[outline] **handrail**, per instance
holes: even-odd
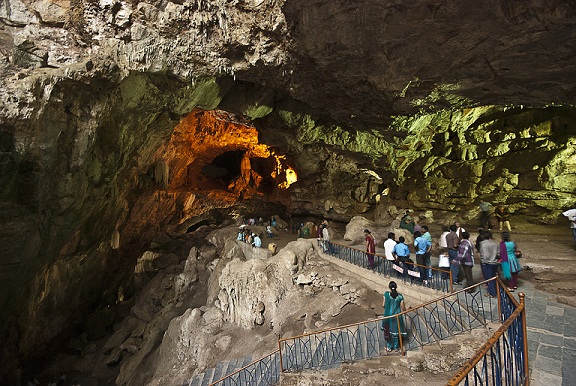
[[[279,339],[282,360],[282,371],[331,366],[347,361],[380,356],[384,348],[398,349],[403,354],[408,350],[433,343],[486,324],[490,321],[495,322],[503,322],[516,307],[516,303],[507,300],[513,296],[505,290],[499,292],[499,298],[497,302],[489,298],[484,301],[481,300],[485,291],[482,285],[494,280],[501,289],[504,284],[497,278],[492,278],[460,291],[444,296],[391,316],[382,317],[307,333],[292,337]],[[383,330],[385,326],[382,321],[395,319],[396,323],[386,325],[394,335],[392,342],[385,334]],[[474,293],[469,293],[474,289],[478,290]],[[485,302],[489,302],[487,308]]]
[[[526,321],[525,294],[520,291],[519,296],[520,302],[517,308],[489,339],[464,365],[453,377],[447,384],[447,386],[456,386],[466,379],[466,384],[468,384],[468,375],[474,370],[476,379],[476,367],[490,353],[506,333],[510,334],[519,333],[522,337],[523,346],[521,355],[516,353],[523,365],[521,370],[524,370],[520,374],[520,384],[529,385],[529,364],[526,325]],[[519,331],[511,329],[512,325],[520,320],[522,331]],[[493,384],[499,385],[503,384],[497,379],[492,381]],[[492,378],[494,378],[494,372],[498,370],[492,370]],[[488,384],[489,380],[487,378],[483,384]],[[516,372],[520,371],[516,363]],[[500,371],[507,371],[507,369],[500,368]],[[494,363],[489,364],[494,366]]]
[[[246,372],[247,369],[258,364],[264,360],[272,357],[281,350],[278,349],[266,355],[265,355],[259,359],[253,361],[247,365],[243,367],[238,369],[231,373],[214,382],[209,384],[209,386],[216,386],[228,379],[232,378],[241,372]],[[229,384],[243,384],[240,382],[236,383],[232,382]],[[280,369],[276,372],[279,376]]]
[[[373,253],[375,260],[376,272],[390,276],[394,273],[399,276],[398,278],[404,282],[408,282],[446,292],[453,292],[453,286],[452,273],[449,268],[441,269],[443,268],[426,266],[413,262],[408,264],[402,263],[405,267],[406,272],[400,274],[394,267],[396,263],[387,259],[384,255]],[[368,265],[367,260],[368,252],[354,247],[332,242],[328,242],[328,253],[350,263],[364,268]],[[427,270],[431,270],[432,274],[432,280],[420,277],[421,273]],[[348,256],[341,257],[342,253],[339,250],[343,248],[351,251]],[[362,258],[361,261],[357,261],[357,256],[365,256],[366,259]]]
[[[374,341],[358,346],[357,342],[348,348],[355,351],[327,353],[323,358],[308,357],[306,365],[315,361],[319,367],[333,363],[341,363],[341,360],[360,359],[381,354],[380,350],[386,342],[382,338],[380,328],[382,321],[396,318],[397,336],[400,351],[403,355],[406,350],[437,341],[459,332],[467,331],[479,325],[485,325],[490,320],[505,323],[498,330],[501,336],[522,311],[525,318],[525,308],[522,296],[520,304],[498,278],[494,277],[467,288],[440,297],[404,311],[398,314],[316,331],[287,338],[278,338],[278,349],[263,357],[211,384],[211,386],[246,385],[272,385],[271,381],[289,368],[296,369],[305,368],[303,364],[297,364],[302,358],[297,355],[306,355],[304,350],[316,347],[315,355],[319,355],[317,347],[321,346],[327,349],[338,350],[338,345],[342,346],[344,337],[357,341],[369,337]],[[491,281],[496,281],[498,293],[498,319],[494,318],[492,309],[484,310],[484,305],[480,307],[476,296],[482,297],[483,285]],[[439,330],[427,336],[417,329],[426,313],[437,321],[446,324]],[[413,333],[412,340],[401,332],[401,320],[406,320],[406,326],[410,325]],[[438,309],[439,302],[445,308],[444,318],[453,318],[453,320],[441,321]],[[257,366],[259,366],[261,381],[253,381]],[[469,319],[463,320],[461,312],[459,316],[454,312],[464,309]],[[283,356],[295,363],[295,368],[283,362]],[[479,289],[475,294],[468,293],[473,289]],[[523,350],[527,360],[527,347]],[[294,341],[293,346],[285,342]],[[319,337],[323,334],[328,334],[328,337]],[[264,374],[262,367],[269,373]],[[330,356],[340,356],[334,359]],[[368,349],[368,353],[361,351]],[[269,361],[262,365],[259,363]],[[334,332],[340,329],[340,333]],[[420,310],[424,310],[421,315]]]
[[[491,281],[495,281],[499,279],[496,277],[480,282],[470,287],[448,294],[442,296],[433,300],[420,304],[416,307],[410,308],[400,313],[396,314],[401,316],[409,312],[414,311],[418,309],[423,308],[434,303],[464,292],[468,292],[472,288],[477,288],[484,284],[486,284]],[[300,338],[320,333],[328,332],[344,328],[352,327],[369,322],[376,322],[384,320],[394,316],[388,316],[386,317],[380,317],[364,321],[330,328],[318,330],[299,335],[294,336],[286,338],[280,338],[279,342],[296,338]],[[501,287],[505,290],[516,306],[520,305],[514,298],[510,292],[505,288],[502,284]]]

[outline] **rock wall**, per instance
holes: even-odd
[[[99,305],[115,300],[119,286],[133,270],[137,258],[158,230],[182,230],[216,208],[228,208],[232,217],[240,201],[255,193],[256,171],[245,158],[242,177],[231,189],[190,192],[202,182],[197,173],[190,173],[191,184],[169,186],[189,169],[170,163],[182,155],[181,164],[214,156],[213,152],[174,149],[172,159],[161,158],[177,128],[192,111],[219,109],[230,113],[230,121],[247,123],[258,144],[273,147],[293,165],[300,180],[284,193],[271,192],[267,197],[276,208],[346,222],[357,213],[370,217],[378,203],[474,215],[475,198],[508,203],[515,212],[537,221],[553,222],[561,210],[575,204],[575,93],[571,49],[576,39],[575,6],[559,0],[461,2],[434,6],[425,0],[408,4],[370,0],[353,3],[261,0],[160,2],[5,0],[0,11],[0,223],[0,337],[8,343],[1,354],[4,371],[14,372],[35,355],[42,355],[44,344],[60,335]],[[265,200],[242,203],[248,212]],[[255,142],[241,149],[257,150]]]

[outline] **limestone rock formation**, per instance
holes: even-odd
[[[99,308],[115,302],[122,286],[158,233],[179,233],[206,224],[231,225],[236,218],[258,211],[265,216],[313,216],[344,224],[354,216],[395,221],[386,208],[415,208],[421,215],[434,210],[436,219],[475,218],[478,198],[508,204],[515,216],[542,223],[555,223],[560,212],[576,202],[576,102],[573,49],[576,39],[576,5],[562,0],[461,1],[449,4],[369,0],[353,3],[296,0],[139,2],[64,0],[4,0],[0,13],[0,248],[0,337],[8,344],[1,354],[0,383],[10,383],[51,342]],[[228,257],[235,257],[237,251],[230,245]]]

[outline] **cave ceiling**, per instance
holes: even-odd
[[[378,203],[448,212],[447,219],[475,207],[476,197],[509,204],[513,210],[543,222],[555,222],[561,210],[576,203],[576,3],[558,0],[436,1],[328,0],[248,0],[130,1],[4,0],[0,9],[0,234],[0,296],[2,335],[17,336],[13,340],[24,358],[97,303],[114,296],[139,253],[158,231],[182,232],[223,208],[240,215],[255,210],[312,215],[345,222],[358,213],[369,217]],[[69,307],[83,305],[75,315]]]

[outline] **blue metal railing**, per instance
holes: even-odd
[[[406,284],[417,285],[433,289],[447,293],[453,290],[451,270],[447,268],[444,269],[419,265],[413,262],[394,262],[379,254],[372,254],[374,261],[374,271],[386,276],[393,277]],[[328,254],[347,262],[363,268],[369,269],[368,253],[362,250],[330,242],[328,244]]]
[[[364,359],[387,355],[391,351],[385,350],[390,344],[392,337],[387,335],[383,321],[397,319],[391,326],[397,326],[398,330],[388,332],[396,335],[399,342],[399,350],[403,353],[453,336],[483,326],[490,322],[501,322],[502,312],[499,300],[484,296],[487,292],[484,281],[474,286],[445,296],[394,316],[390,316],[279,340],[282,366],[282,371],[298,371],[311,368],[330,368],[347,361]],[[501,296],[510,296],[504,290],[500,290]],[[498,279],[494,278],[497,282],[500,289],[503,287]],[[515,304],[510,301],[503,304]]]
[[[491,323],[504,323],[484,346],[459,372],[451,381],[450,385],[459,385],[462,381],[466,385],[523,385],[527,383],[528,365],[524,300],[522,295],[520,304],[497,277],[468,288],[442,297],[395,315],[278,340],[279,350],[211,384],[221,386],[270,386],[279,383],[281,372],[314,368],[325,369],[337,366],[344,362],[377,357],[390,354],[390,342],[396,338],[401,354]],[[490,281],[495,281],[498,293],[496,298],[488,297],[485,285]],[[383,322],[394,319],[395,330],[386,329]]]
[[[501,306],[503,316],[507,313],[507,318],[503,320],[503,324],[494,334],[460,370],[448,383],[449,386],[463,385],[467,386],[472,385],[498,386],[529,385],[528,345],[526,327],[526,314],[524,294],[520,292],[519,296],[520,300],[519,304],[512,296],[500,296],[501,299],[508,298]],[[510,294],[500,288],[500,293]]]
[[[269,386],[277,384],[280,380],[281,365],[280,364],[280,355],[278,349],[272,353],[262,358],[257,360],[242,368],[230,374],[225,377],[210,384],[210,386]]]

